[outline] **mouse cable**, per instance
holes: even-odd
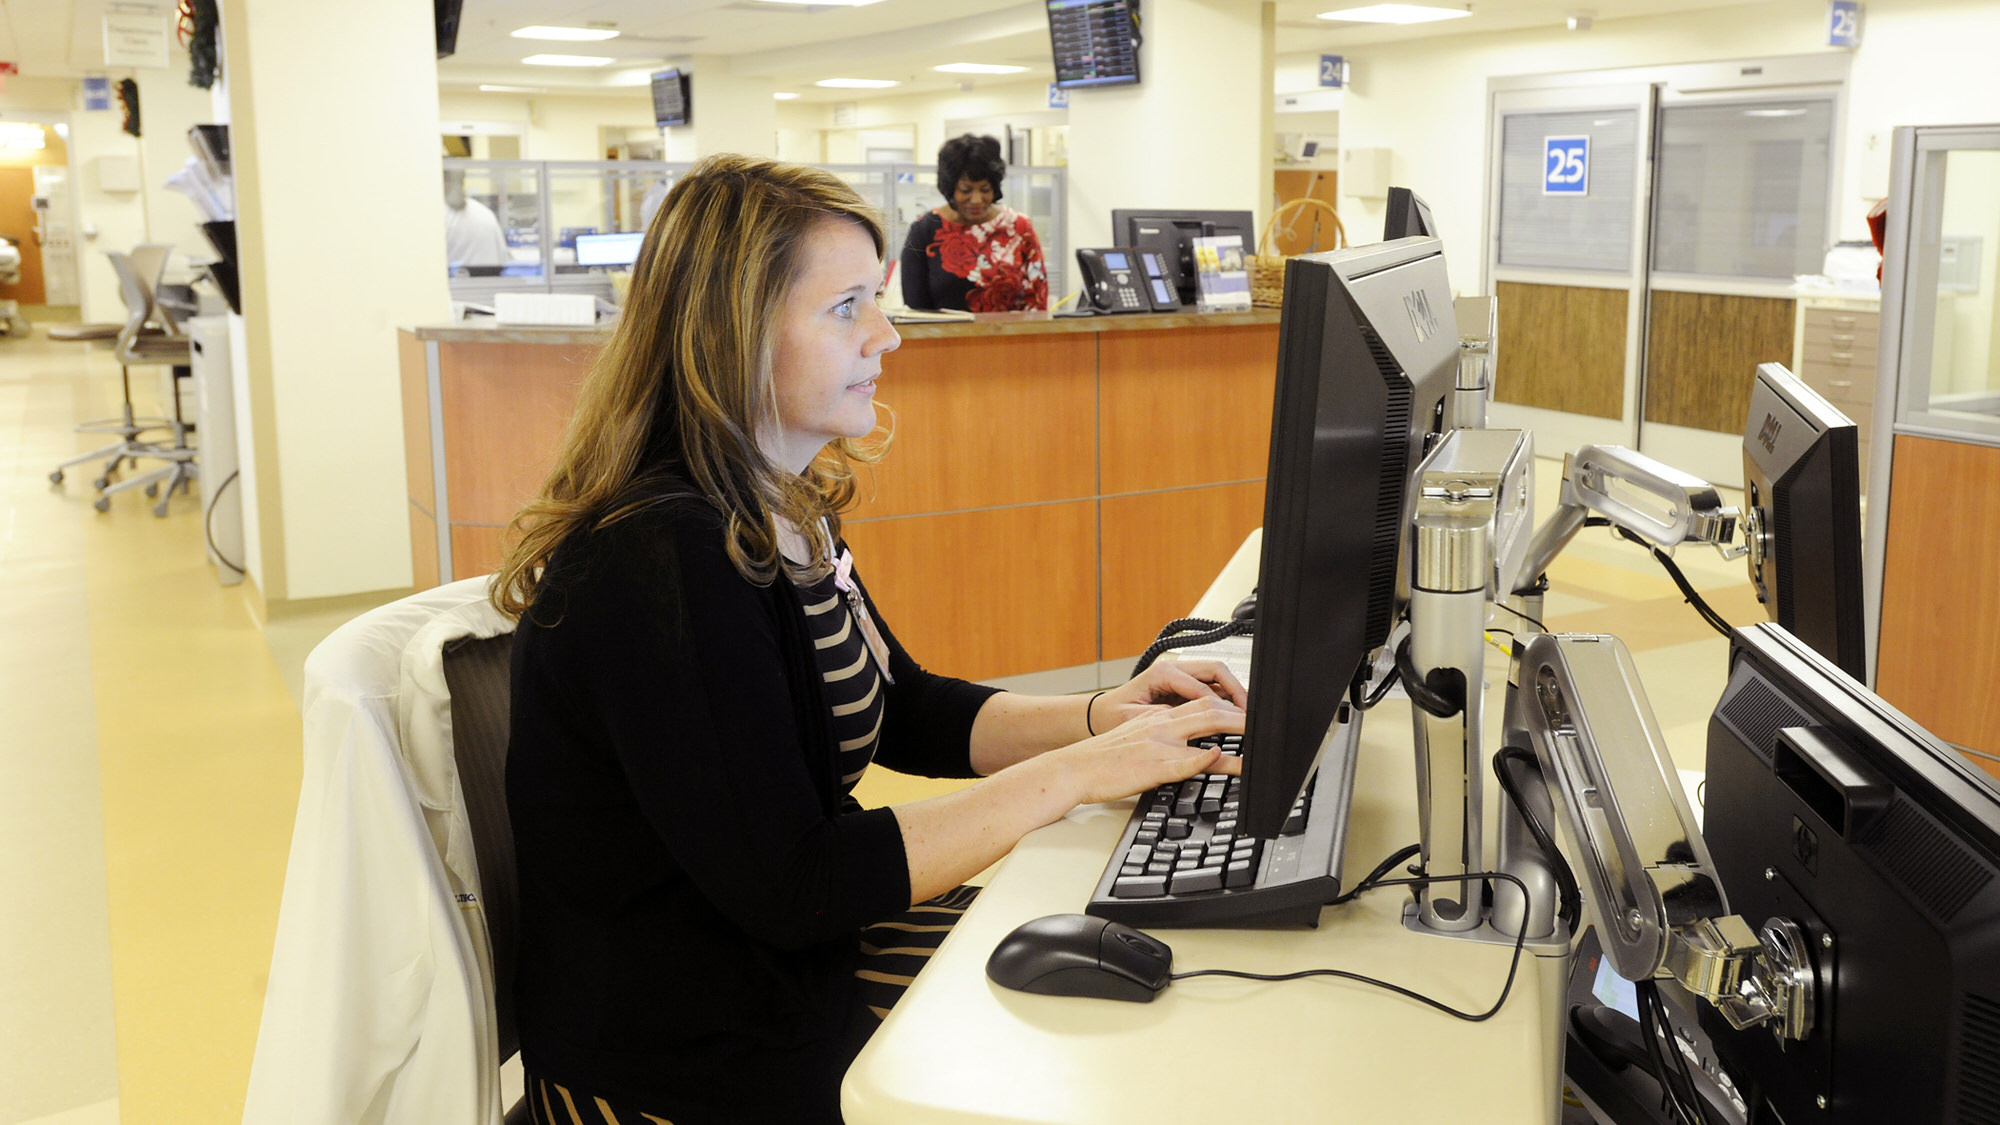
[[[1499,599],[1492,602],[1493,607],[1504,611],[1536,627],[1536,629],[1544,633],[1550,632],[1542,621],[1509,606]]]
[[[1486,1011],[1475,1013],[1462,1011],[1440,1001],[1400,985],[1344,970],[1334,969],[1312,969],[1280,974],[1263,974],[1224,969],[1195,970],[1172,974],[1170,979],[1176,981],[1202,976],[1219,976],[1267,982],[1281,982],[1321,976],[1340,978],[1386,990],[1426,1005],[1455,1018],[1468,1022],[1483,1022],[1497,1014],[1507,1001],[1517,976],[1525,941],[1524,927],[1514,938],[1509,970],[1499,998]],[[1491,879],[1502,879],[1512,883],[1521,891],[1525,903],[1529,896],[1529,889],[1519,878],[1504,872],[1482,872],[1457,875],[1391,879],[1377,879],[1374,874],[1357,886],[1340,902],[1363,892],[1393,886],[1417,886]],[[1378,875],[1412,853],[1406,849],[1377,868]]]

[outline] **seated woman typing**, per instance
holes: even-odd
[[[1047,269],[1041,246],[1028,217],[999,202],[1006,169],[996,138],[966,134],[945,143],[939,152],[936,183],[947,203],[924,214],[909,228],[899,265],[904,303],[914,309],[990,312],[1045,310],[1048,305]]]
[[[677,182],[650,226],[623,317],[586,380],[553,472],[513,525],[516,540],[494,583],[495,604],[517,616],[507,791],[517,850],[522,908],[516,1014],[537,1122],[836,1122],[842,1072],[974,892],[960,883],[1078,804],[1117,799],[1232,762],[1187,740],[1243,728],[1243,689],[1220,664],[1161,662],[1130,683],[1092,696],[1030,698],[927,672],[896,642],[840,537],[839,516],[854,494],[851,463],[879,455],[873,393],[898,336],[877,306],[884,238],[866,204],[843,182],[817,169],[718,155]],[[904,772],[985,779],[931,800],[865,811],[848,795],[872,761]]]

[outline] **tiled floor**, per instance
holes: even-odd
[[[55,490],[45,476],[58,459],[88,448],[69,426],[116,411],[117,369],[103,345],[54,344],[40,338],[0,341],[0,628],[0,924],[0,1057],[9,1061],[0,1088],[0,1125],[97,1125],[240,1120],[299,780],[298,682],[305,653],[339,622],[332,614],[256,628],[240,590],[220,587],[204,560],[197,502],[177,497],[166,519],[154,519],[139,496],[121,496],[106,515],[91,511],[87,474]],[[1558,629],[1618,632],[1633,649],[1677,761],[1699,769],[1707,714],[1723,684],[1726,643],[1702,625],[1648,556],[1590,531],[1555,565],[1547,618]],[[1702,550],[1681,552],[1690,576],[1731,621],[1759,618],[1741,566]],[[868,784],[877,801],[932,791],[876,772]],[[1553,500],[1555,463],[1542,461],[1541,503]],[[134,386],[148,399],[153,379],[136,377]]]

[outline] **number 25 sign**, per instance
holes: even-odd
[[[1545,137],[1543,194],[1587,194],[1589,159],[1589,137],[1585,136]]]

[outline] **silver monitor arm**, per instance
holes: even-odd
[[[1538,583],[1547,567],[1593,514],[1661,548],[1691,542],[1712,544],[1728,558],[1740,557],[1744,549],[1730,546],[1740,515],[1736,508],[1724,505],[1714,485],[1625,447],[1587,445],[1566,456],[1559,505],[1530,542],[1521,574],[1524,585],[1512,592],[1522,594]]]
[[[1666,973],[1718,1009],[1734,1028],[1767,1025],[1781,1039],[1800,1040],[1810,1033],[1817,1012],[1814,980],[1801,929],[1788,918],[1769,918],[1755,934],[1744,919],[1732,913],[1627,649],[1612,636],[1541,634],[1530,639],[1522,653],[1512,721],[1526,732],[1569,847],[1587,877],[1589,907],[1614,971],[1627,980],[1644,981]],[[1536,938],[1555,931],[1554,901],[1533,901],[1526,917],[1496,889],[1495,922],[1501,928],[1504,907]],[[1502,821],[1519,814],[1506,805]]]

